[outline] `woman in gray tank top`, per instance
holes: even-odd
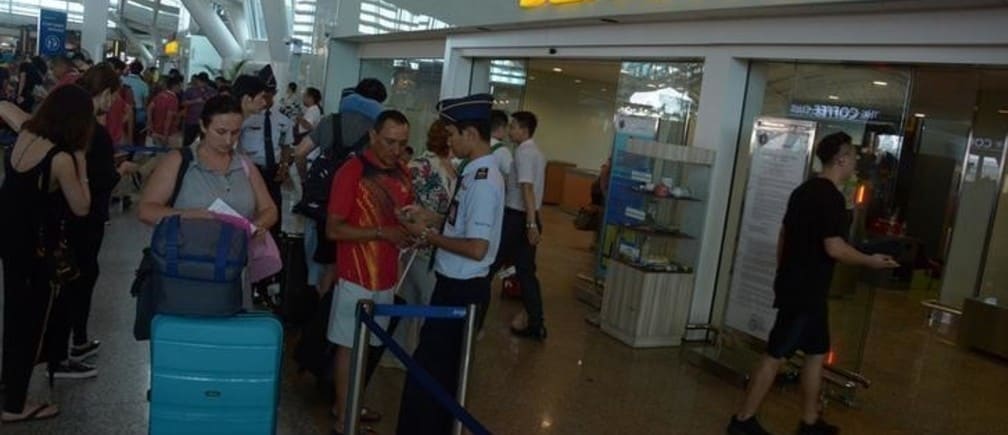
[[[182,152],[172,152],[162,159],[146,183],[139,206],[139,219],[149,225],[154,225],[164,217],[179,214],[186,218],[212,218],[208,209],[216,200],[221,200],[256,226],[259,232],[266,231],[276,223],[279,211],[272,200],[262,177],[254,165],[235,150],[243,122],[242,107],[238,102],[228,96],[218,96],[207,101],[202,112],[200,139],[193,145],[191,161],[183,173],[179,172],[185,160]]]

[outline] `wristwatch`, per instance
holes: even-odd
[[[538,229],[538,226],[536,225],[537,224],[533,222],[531,223],[526,223],[526,228],[529,229]]]

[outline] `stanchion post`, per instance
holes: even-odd
[[[374,311],[374,302],[370,300],[360,300],[357,305],[356,312],[356,325],[354,343],[352,351],[350,376],[348,385],[347,400],[344,418],[344,434],[358,434],[359,419],[361,407],[361,398],[364,380],[364,375],[369,347],[370,330],[362,321],[362,314],[373,315]]]
[[[461,356],[456,397],[459,404],[464,408],[466,405],[466,395],[470,368],[471,364],[473,344],[476,326],[477,308],[476,304],[470,304],[467,308],[466,316],[464,319],[463,341],[461,351]],[[461,422],[457,418],[454,423],[453,430],[453,435],[461,435],[463,427]]]

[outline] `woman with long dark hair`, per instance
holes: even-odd
[[[54,296],[61,288],[51,261],[59,251],[63,237],[61,229],[63,221],[69,213],[79,216],[87,215],[91,205],[85,153],[91,139],[94,120],[92,99],[88,92],[77,86],[71,85],[58,88],[45,99],[36,113],[26,121],[17,123],[22,129],[6,163],[6,175],[0,191],[0,231],[4,232],[0,252],[3,258],[5,302],[4,306],[3,377],[6,386],[4,408],[0,419],[4,424],[53,417],[60,412],[53,404],[27,403],[27,391],[33,367],[39,361],[41,344]]]
[[[76,83],[91,95],[93,111],[93,125],[91,141],[86,153],[88,165],[89,192],[92,198],[89,213],[83,218],[69,220],[66,230],[67,239],[79,267],[80,277],[67,284],[67,289],[54,302],[45,336],[44,352],[54,378],[86,378],[98,375],[95,367],[83,361],[97,353],[100,342],[96,340],[88,340],[87,327],[93,291],[99,274],[98,255],[103,238],[109,209],[111,194],[121,175],[114,164],[114,150],[112,140],[106,129],[98,123],[97,119],[108,111],[113,99],[121,86],[119,75],[109,64],[101,63],[89,69]],[[1,105],[0,114],[16,131],[20,128],[21,121],[29,115],[9,105]],[[74,337],[72,349],[66,350],[72,328]],[[123,164],[123,170],[128,169],[130,164]]]
[[[54,378],[85,378],[97,375],[97,368],[83,361],[97,353],[100,344],[99,340],[89,340],[87,329],[93,291],[99,275],[98,257],[105,231],[105,223],[109,218],[109,212],[111,195],[121,176],[115,165],[113,142],[107,130],[96,119],[108,111],[121,85],[120,77],[111,66],[105,63],[100,63],[86,71],[76,83],[91,95],[93,108],[91,145],[87,151],[89,189],[92,200],[89,212],[84,218],[72,220],[68,228],[68,240],[78,262],[80,275],[57,300],[46,336],[47,340],[46,351]],[[71,330],[73,334],[73,345],[68,352]]]

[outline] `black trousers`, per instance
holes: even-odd
[[[141,147],[146,146],[146,142],[147,134],[145,130],[147,126],[146,122],[142,123],[137,122],[139,123],[135,123],[133,132],[134,136],[134,144],[129,145],[139,146]]]
[[[78,345],[88,342],[87,325],[90,314],[93,292],[100,272],[99,268],[98,257],[103,240],[105,229],[104,223],[97,220],[87,219],[74,222],[68,227],[67,239],[74,253],[81,275],[62,289],[54,302],[46,331],[43,349],[51,370],[58,364],[67,359],[71,332],[73,333],[73,344]]]
[[[543,306],[540,283],[537,277],[536,254],[538,248],[529,244],[526,225],[526,213],[515,209],[505,208],[502,230],[502,236],[497,257],[491,268],[489,277],[493,278],[502,266],[513,263],[522,293],[522,300],[528,315],[528,325],[533,328],[541,326],[543,322]],[[543,226],[537,213],[536,220],[541,235]]]
[[[4,308],[3,355],[2,376],[5,386],[4,412],[21,413],[25,405],[31,374],[35,365],[40,359],[40,351],[54,292],[42,263],[26,253],[18,258],[5,258],[3,262],[5,303]]]
[[[280,165],[268,166],[256,165],[262,176],[272,199],[278,211],[278,218],[277,222],[271,230],[271,233],[278,239],[282,225],[282,220],[283,212],[281,183],[276,181],[276,177],[280,169]]]
[[[463,340],[464,321],[456,319],[432,319],[426,319],[421,330],[419,344],[413,356],[419,366],[427,370],[453,398],[456,394]],[[416,434],[421,435],[450,434],[454,419],[450,413],[433,400],[429,394],[417,383],[407,377],[402,397],[397,428],[397,435]],[[480,305],[489,301],[490,293],[490,280],[486,277],[463,280],[449,278],[438,274],[437,280],[431,301],[431,306],[466,306],[472,304]]]

